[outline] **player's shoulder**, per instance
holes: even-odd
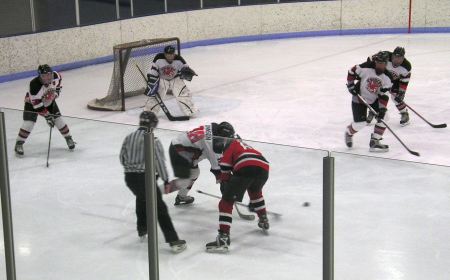
[[[32,95],[36,95],[39,91],[41,89],[42,85],[38,77],[34,77],[30,82],[29,89],[30,87],[30,94]]]
[[[53,71],[53,79],[62,79],[62,77],[60,73],[56,71]]]
[[[408,71],[408,72],[411,71],[412,67],[410,61],[405,58],[404,57],[402,64],[400,65]]]
[[[182,56],[177,54],[176,54],[174,58],[174,60],[176,60],[180,61],[184,64],[186,64],[186,62]]]
[[[364,62],[358,65],[361,68],[374,68],[374,63],[371,61],[367,61],[365,62]]]
[[[159,53],[154,57],[153,62],[157,62],[156,61],[161,59],[165,59],[164,53]]]

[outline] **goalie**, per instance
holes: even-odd
[[[187,116],[192,116],[198,111],[193,102],[192,95],[186,86],[184,80],[191,81],[193,76],[197,76],[197,74],[189,67],[181,56],[175,53],[175,48],[170,45],[164,48],[164,53],[159,53],[155,56],[150,69],[147,74],[148,86],[145,93],[149,98],[145,106],[145,111],[153,111],[156,115],[159,111],[160,107],[155,95],[158,94],[163,102],[166,95],[169,90],[171,90],[183,114]]]

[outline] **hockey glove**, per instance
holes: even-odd
[[[359,92],[354,83],[353,82],[348,84],[347,83],[347,87],[349,92],[350,93],[355,96],[359,94]]]
[[[56,97],[54,98],[58,98],[62,89],[62,86],[56,86],[55,93],[56,93]]]
[[[380,108],[378,113],[378,117],[377,115],[376,118],[378,121],[383,120],[384,120],[385,114],[386,116],[387,108]]]
[[[216,184],[220,183],[221,181],[221,170],[219,169],[220,170],[214,169],[210,169],[210,170],[214,175],[216,179]]]
[[[144,93],[145,95],[150,97],[155,96],[158,91],[159,86],[160,78],[157,78],[156,81],[152,82],[149,80],[147,88]]]
[[[44,117],[45,118],[48,125],[53,128],[55,124],[54,122],[54,118],[53,116],[49,114],[45,114]]]
[[[185,66],[180,69],[180,75],[181,79],[185,80],[190,81],[192,80],[193,76],[198,76],[195,72],[195,71],[190,68],[191,67]]]
[[[399,89],[394,99],[397,103],[402,103],[404,99],[405,95],[405,90],[401,89]]]

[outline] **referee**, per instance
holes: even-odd
[[[145,238],[147,233],[146,204],[145,183],[145,158],[144,135],[147,131],[154,129],[158,125],[158,120],[155,113],[145,111],[140,114],[139,129],[128,135],[123,142],[120,154],[120,161],[124,168],[126,185],[133,193],[136,197],[137,230],[142,243]],[[157,211],[158,221],[164,235],[166,241],[170,246],[174,252],[178,253],[186,249],[186,242],[179,239],[169,215],[167,207],[162,198],[161,190],[157,186]],[[157,174],[164,182],[165,189],[170,188],[168,180],[167,170],[165,164],[164,150],[159,139],[155,138],[155,165]]]

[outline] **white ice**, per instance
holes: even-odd
[[[226,121],[233,124],[238,134],[265,155],[271,164],[270,178],[264,190],[268,210],[284,214],[280,219],[269,215],[271,227],[267,236],[252,222],[244,221],[234,214],[231,232],[232,242],[228,255],[206,254],[203,247],[217,236],[218,220],[217,199],[199,194],[195,190],[221,194],[206,161],[200,164],[202,172],[191,193],[196,199],[193,205],[174,207],[174,193],[164,197],[180,238],[187,240],[188,250],[179,254],[172,254],[159,231],[160,279],[322,279],[322,160],[330,151],[335,160],[335,279],[448,279],[450,258],[450,128],[434,129],[410,111],[411,125],[404,127],[399,126],[400,115],[394,105],[389,103],[389,125],[408,148],[421,153],[420,157],[412,156],[387,129],[383,141],[390,145],[390,152],[382,154],[370,154],[368,145],[373,125],[366,127],[354,137],[354,148],[348,150],[343,139],[345,128],[351,121],[350,95],[345,87],[347,70],[380,50],[391,50],[402,45],[414,68],[405,101],[431,123],[448,123],[450,119],[450,81],[448,77],[450,61],[450,34],[395,35],[339,36],[260,41],[182,49],[182,55],[199,75],[188,85],[201,112],[188,122],[169,122],[161,111],[157,133],[166,148],[178,132],[192,129],[204,123]],[[135,129],[141,107],[121,112],[90,111],[85,105],[92,99],[104,97],[108,89],[112,71],[112,62],[63,72],[63,92],[57,102],[68,123],[78,147],[70,153],[58,131],[53,131],[49,168],[45,167],[49,132],[43,120],[39,120],[25,145],[25,157],[14,157],[13,146],[22,121],[23,98],[30,78],[0,84],[1,107],[5,107],[7,132],[17,279],[148,279],[147,243],[140,243],[135,230],[134,197],[125,185],[118,155],[123,138]],[[182,114],[172,99],[166,103],[174,116]],[[0,259],[0,275],[5,275],[5,262]],[[311,207],[301,206],[310,201]]]

